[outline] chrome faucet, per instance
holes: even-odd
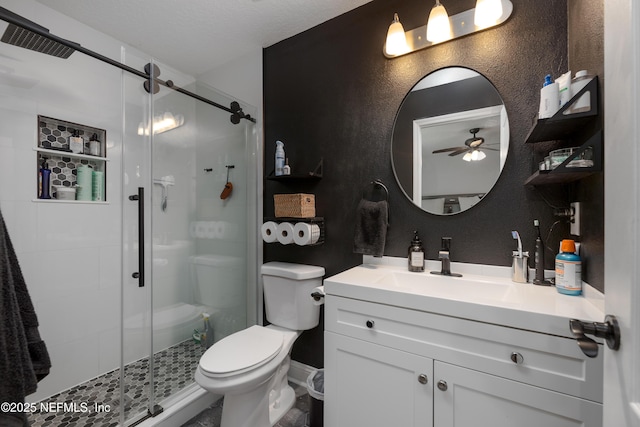
[[[462,277],[462,274],[452,273],[450,269],[450,256],[449,256],[452,237],[443,237],[441,240],[441,247],[438,258],[441,260],[441,272],[431,271],[431,274],[435,274],[439,275],[455,277]]]

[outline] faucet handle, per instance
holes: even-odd
[[[442,237],[441,240],[441,251],[450,251],[452,237]]]

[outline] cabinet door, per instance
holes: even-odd
[[[543,426],[564,427],[602,427],[602,405],[594,402],[468,369],[441,362],[434,361],[434,427],[476,427],[480,426],[503,427],[539,427]]]
[[[328,427],[388,427],[392,426],[411,427],[415,426],[426,427],[432,426],[433,408],[433,360],[412,354],[325,331],[325,368],[324,425]]]

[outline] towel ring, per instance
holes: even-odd
[[[375,180],[370,182],[363,192],[363,197],[365,200],[374,201],[367,197],[367,189],[368,191],[371,187],[371,193],[369,194],[372,198],[374,194],[375,189],[379,187],[384,190],[385,194],[385,199],[388,203],[389,197],[389,193],[388,189],[381,180],[377,179]]]

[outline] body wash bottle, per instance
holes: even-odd
[[[414,237],[408,249],[408,270],[412,272],[425,272],[425,259],[424,248],[420,239],[417,231],[414,231]]]

